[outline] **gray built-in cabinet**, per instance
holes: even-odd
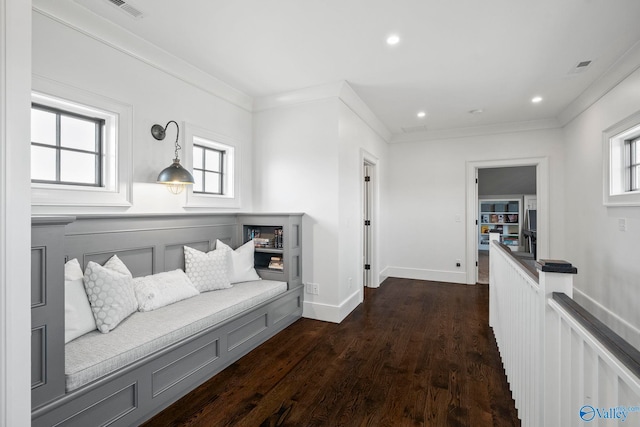
[[[34,426],[65,425],[137,425],[169,405],[301,317],[303,300],[302,281],[302,214],[222,214],[142,215],[101,215],[42,217],[32,217],[31,285],[32,329],[32,422]],[[285,293],[144,358],[105,377],[69,393],[65,392],[64,297],[64,264],[67,259],[77,258],[83,268],[90,261],[103,263],[116,253],[136,277],[184,267],[183,245],[203,251],[213,250],[218,239],[235,248],[247,242],[251,229],[269,242],[255,251],[255,267],[261,278],[288,282],[288,289]],[[171,385],[158,390],[157,375],[171,372]]]

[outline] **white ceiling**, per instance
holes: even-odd
[[[143,19],[133,19],[106,0],[75,0],[93,11],[254,98],[346,80],[393,135],[421,125],[431,131],[554,120],[640,40],[640,0],[547,0],[525,1],[503,0],[209,0],[127,0],[128,4],[143,12]],[[387,46],[385,38],[395,32],[402,38],[397,46]],[[594,61],[585,71],[573,74],[574,66],[585,60]],[[537,105],[529,102],[535,94],[545,99]],[[428,111],[427,117],[420,119],[415,114],[420,110]],[[482,114],[469,114],[473,109],[483,109]]]

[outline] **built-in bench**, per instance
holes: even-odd
[[[301,257],[301,214],[260,215],[256,214],[183,215],[54,217],[34,217],[32,221],[32,426],[70,425],[137,425],[172,403],[299,318],[302,314]],[[64,261],[76,257],[84,267],[91,260],[102,264],[115,253],[137,277],[184,267],[183,246],[187,245],[203,251],[213,250],[217,238],[235,248],[245,241],[245,230],[257,226],[275,226],[282,229],[283,248],[263,250],[269,254],[273,252],[284,260],[284,267],[280,270],[257,269],[265,280],[239,283],[228,289],[208,292],[149,312],[136,312],[106,335],[95,330],[64,345]]]

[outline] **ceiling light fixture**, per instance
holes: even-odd
[[[533,103],[539,103],[544,99],[540,96],[536,96],[531,99],[532,104]]]
[[[427,115],[425,111],[420,111],[417,113],[417,117],[419,118],[423,118],[427,116],[425,115]]]
[[[177,131],[175,143],[175,156],[172,164],[160,172],[157,179],[157,182],[166,185],[170,192],[174,194],[178,194],[182,192],[187,184],[194,184],[194,176],[187,170],[181,166],[178,152],[181,148],[178,142],[179,138],[179,127],[176,121],[171,120],[163,127],[158,124],[153,125],[151,129],[152,136],[157,140],[164,140],[166,134],[166,130],[169,124],[173,123],[176,125]]]
[[[398,44],[400,40],[400,37],[396,34],[391,34],[393,35],[389,35],[386,40],[387,44],[391,46]]]

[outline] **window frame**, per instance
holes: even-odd
[[[190,123],[183,123],[185,137],[183,154],[185,165],[189,170],[194,171],[193,165],[194,145],[201,146],[224,152],[223,161],[223,194],[215,194],[198,192],[194,191],[194,186],[188,187],[184,209],[227,208],[241,208],[241,198],[239,181],[241,160],[240,144],[234,139]]]
[[[640,136],[625,140],[626,149],[625,149],[627,158],[626,165],[626,172],[627,176],[626,180],[627,184],[627,192],[640,191],[638,175],[638,170],[640,167],[640,160],[634,163],[634,159],[638,159],[638,151],[640,144]]]
[[[55,149],[56,155],[56,180],[31,179],[32,183],[38,183],[64,185],[73,185],[85,187],[104,187],[104,163],[103,159],[104,155],[104,135],[105,119],[84,115],[58,108],[32,102],[31,110],[35,109],[55,114],[56,118],[55,141],[54,145],[31,141],[31,146]],[[96,151],[91,151],[68,147],[63,146],[61,140],[61,122],[63,116],[82,120],[93,123],[96,127],[95,136],[95,143]],[[95,156],[95,166],[94,183],[88,183],[69,181],[65,181],[61,180],[62,172],[61,156],[64,151],[77,153],[90,154]]]
[[[133,109],[131,105],[56,81],[39,76],[33,76],[31,102],[53,108],[85,116],[101,118],[105,120],[103,131],[103,154],[102,187],[95,186],[46,182],[31,182],[32,213],[37,214],[62,214],[95,213],[110,211],[122,211],[132,206],[132,151]]]
[[[629,148],[629,141],[640,139],[640,110],[603,131],[603,205],[608,206],[640,206],[640,189],[631,189],[631,154]]]
[[[206,191],[206,179],[202,180],[203,191],[192,190],[194,194],[204,194],[221,196],[225,196],[225,173],[226,175],[225,166],[225,158],[227,155],[226,150],[205,145],[201,143],[196,144],[194,141],[193,148],[198,147],[203,150],[202,161],[203,168],[199,168],[193,167],[194,176],[196,171],[199,171],[203,173],[203,178],[206,172],[218,174],[220,178],[219,192]],[[206,154],[207,151],[214,151],[219,153],[219,159],[218,170],[207,169]]]

